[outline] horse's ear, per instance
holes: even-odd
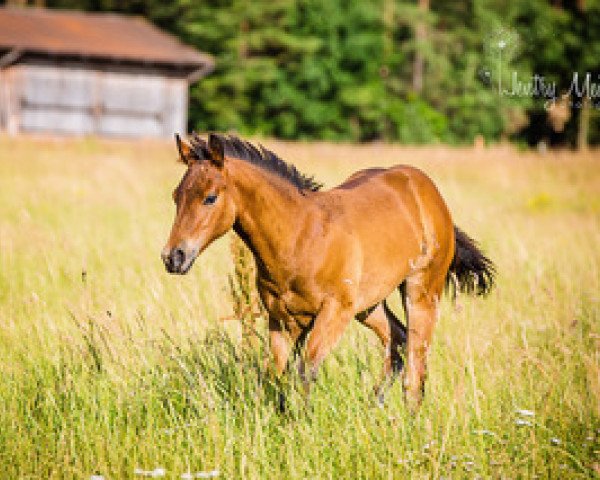
[[[194,161],[200,160],[197,155],[191,146],[186,142],[181,140],[179,134],[175,134],[176,142],[180,157],[180,161],[185,164],[188,165]]]
[[[210,154],[210,160],[213,164],[219,168],[223,168],[225,158],[224,155],[224,146],[223,139],[220,135],[214,134],[210,134],[208,141],[208,147]]]

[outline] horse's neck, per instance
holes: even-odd
[[[230,175],[235,185],[238,214],[233,228],[254,254],[260,273],[276,280],[285,270],[294,253],[298,229],[307,213],[308,199],[299,192],[295,186],[288,184],[274,175],[246,162],[236,160],[235,167],[230,169]]]

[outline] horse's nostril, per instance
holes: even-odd
[[[172,251],[171,256],[171,264],[173,269],[176,270],[180,269],[180,268],[183,264],[185,260],[185,253],[181,248],[177,248]]]
[[[186,256],[185,251],[181,248],[174,248],[167,252],[165,250],[161,255],[161,256],[167,271],[170,273],[176,273],[180,272],[181,268],[185,262]]]

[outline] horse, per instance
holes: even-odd
[[[268,314],[269,342],[278,379],[286,372],[291,352],[304,351],[297,366],[307,394],[321,364],[337,343],[353,318],[370,329],[380,338],[385,350],[382,380],[376,388],[377,398],[382,402],[385,389],[402,372],[404,397],[409,408],[416,412],[423,399],[427,359],[444,289],[453,285],[455,290],[482,295],[488,293],[494,284],[495,266],[470,237],[454,225],[448,207],[431,179],[419,169],[405,165],[358,171],[337,187],[325,191],[314,178],[303,174],[269,150],[233,136],[211,133],[206,141],[194,133],[188,143],[176,135],[179,160],[188,167],[173,194],[176,212],[170,235],[161,255],[167,272],[185,275],[205,248],[232,228],[254,255],[257,269],[256,283],[260,298]],[[386,298],[397,289],[400,293],[406,322],[406,327],[387,306]]]

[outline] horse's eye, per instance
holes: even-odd
[[[203,204],[206,205],[212,205],[216,202],[217,198],[217,195],[215,194],[210,194],[204,199]]]

